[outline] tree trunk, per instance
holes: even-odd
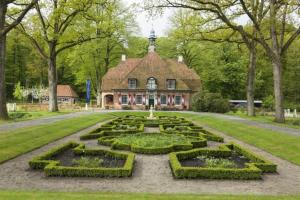
[[[254,98],[255,82],[256,61],[256,47],[254,43],[255,43],[254,41],[251,49],[249,49],[249,61],[247,79],[247,106],[248,116],[255,116]]]
[[[283,100],[282,81],[282,62],[280,58],[280,56],[279,55],[277,59],[272,59],[273,71],[274,86],[275,102],[275,121],[280,123],[284,123],[285,121],[284,115]]]
[[[6,106],[6,94],[5,75],[5,68],[6,50],[6,35],[2,35],[2,30],[4,30],[5,22],[5,17],[7,9],[7,4],[6,6],[5,2],[1,2],[0,5],[0,119],[5,120],[9,119],[8,118],[8,114]]]
[[[58,111],[57,94],[57,79],[56,60],[56,48],[55,50],[56,45],[53,43],[51,43],[49,44],[50,56],[48,60],[48,75],[49,93],[49,110],[50,112],[54,112]]]

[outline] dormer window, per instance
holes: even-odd
[[[168,90],[172,90],[176,89],[176,80],[174,79],[167,79],[167,88]]]
[[[131,89],[136,89],[137,85],[137,80],[135,79],[128,79],[128,88]]]
[[[155,78],[152,77],[148,79],[147,85],[147,89],[152,90],[158,89],[157,88],[157,86]]]

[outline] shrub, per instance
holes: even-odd
[[[264,108],[271,111],[272,110],[274,110],[274,97],[271,95],[268,96],[263,99],[263,103],[262,104],[263,108]]]
[[[132,153],[122,153],[101,149],[86,149],[84,144],[79,144],[70,142],[57,148],[53,149],[46,153],[31,160],[29,164],[32,169],[43,169],[46,176],[56,176],[79,177],[127,177],[132,175],[133,168],[135,155]],[[89,165],[86,160],[81,160],[80,165],[82,164],[86,166],[60,166],[60,161],[52,160],[53,156],[57,155],[72,148],[74,154],[80,156],[109,156],[109,157],[125,159],[125,163],[123,167],[114,168],[100,167],[102,166],[95,167],[87,166],[85,165]],[[99,164],[100,160],[97,160],[97,164]]]
[[[178,152],[169,154],[169,158],[170,164],[173,174],[177,178],[197,178],[220,179],[257,179],[261,179],[261,174],[264,172],[276,172],[276,165],[273,164],[259,157],[247,150],[242,148],[235,144],[230,144],[228,145],[223,145],[219,146],[219,149],[194,149],[194,150]],[[219,160],[216,166],[215,160],[209,167],[185,167],[181,166],[180,160],[183,160],[198,157],[198,156],[211,157],[222,159],[231,156],[233,150],[251,160],[251,163],[245,163],[245,168],[237,168],[233,167],[228,169],[229,165],[223,163],[224,166],[218,166],[220,164]]]
[[[129,106],[122,106],[122,109],[125,110],[131,110],[133,109]]]
[[[223,98],[220,93],[209,93],[203,92],[201,93],[197,93],[192,99],[192,107],[193,111],[195,111],[200,112],[198,111],[206,112],[225,113],[229,111],[230,109],[229,103],[228,99]]]

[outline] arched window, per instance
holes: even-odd
[[[157,89],[156,81],[155,78],[152,77],[148,79],[147,86],[148,89],[153,90]]]

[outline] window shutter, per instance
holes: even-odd
[[[128,94],[128,105],[131,105],[131,94]]]
[[[172,98],[172,105],[175,105],[175,95],[173,95]]]
[[[161,102],[160,101],[160,95],[157,95],[157,103],[159,106]]]
[[[142,100],[144,106],[146,103],[146,98],[144,94],[143,96],[143,99]]]
[[[119,96],[118,100],[119,98],[119,105],[121,105],[122,101],[121,103],[122,98],[121,100],[121,94],[119,92],[118,96]]]

